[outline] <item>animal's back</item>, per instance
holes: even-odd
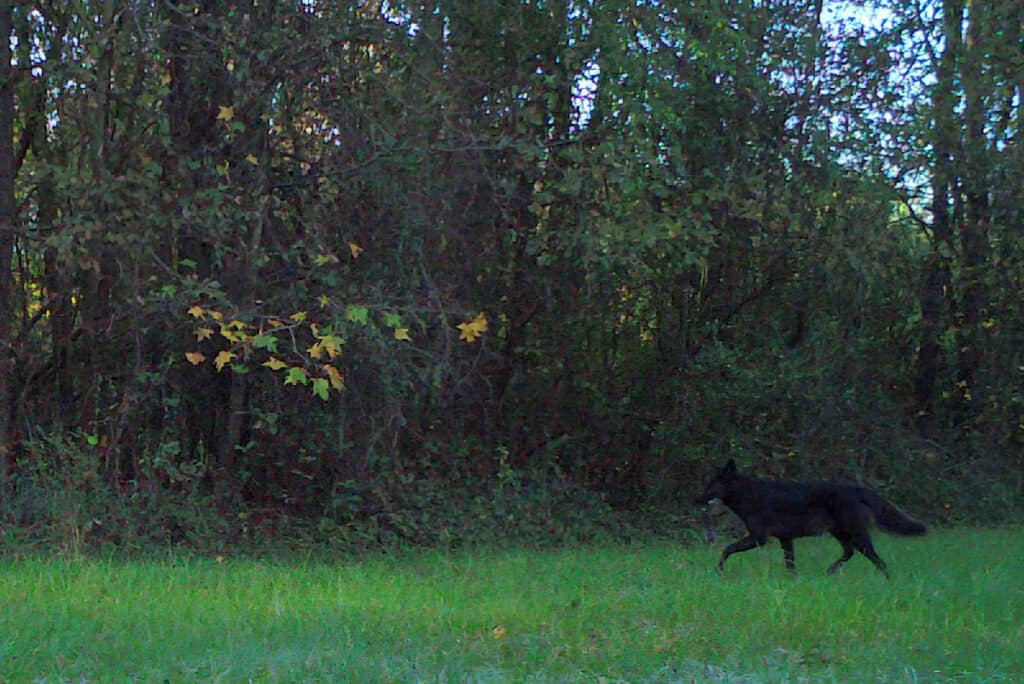
[[[747,477],[740,477],[724,502],[745,522],[762,529],[770,536],[793,538],[820,534],[832,530],[841,516],[836,513],[837,501],[841,499],[842,485],[828,482],[803,482]]]

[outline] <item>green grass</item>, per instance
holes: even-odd
[[[7,682],[571,682],[1022,681],[1024,672],[1024,538],[1020,530],[939,531],[923,539],[905,540],[876,535],[879,551],[895,572],[889,583],[865,559],[857,557],[836,577],[823,572],[839,550],[828,538],[797,541],[797,576],[785,573],[778,545],[732,557],[724,577],[713,572],[717,549],[685,549],[668,545],[546,551],[432,552],[401,558],[338,562],[176,559],[153,561],[20,559],[0,562],[0,677]]]

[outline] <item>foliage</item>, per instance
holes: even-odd
[[[981,4],[947,0],[879,4],[798,0],[783,3],[539,2],[336,3],[174,2],[9,3],[0,9],[0,29],[9,34],[0,88],[0,481],[8,525],[31,518],[63,545],[74,545],[94,521],[172,540],[221,535],[230,544],[266,516],[314,529],[331,527],[379,542],[463,543],[477,518],[482,532],[543,537],[551,500],[607,518],[683,507],[707,463],[733,451],[766,473],[852,477],[895,487],[903,474],[942,464],[913,497],[937,519],[979,516],[1021,508],[1024,410],[1020,394],[1021,263],[1021,8],[1010,0]],[[40,491],[54,495],[45,516],[32,506]],[[971,488],[949,484],[967,473]]]

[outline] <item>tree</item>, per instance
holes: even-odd
[[[0,6],[0,75],[0,399],[5,407],[0,410],[0,493],[7,494],[13,440],[11,420],[12,396],[12,375],[15,369],[14,346],[12,342],[12,324],[15,320],[14,303],[14,286],[12,268],[16,230],[16,215],[14,190],[16,170],[14,148],[14,130],[15,108],[14,102],[15,68],[12,57],[9,37],[12,35],[13,7],[11,2],[2,2]]]

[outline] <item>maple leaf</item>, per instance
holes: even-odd
[[[189,352],[185,353],[186,359],[193,365],[198,365],[206,360],[206,356],[201,352],[196,351],[194,352]]]
[[[337,368],[329,364],[324,364],[323,368],[327,375],[330,383],[333,388],[339,391],[344,390],[344,382],[343,377]]]
[[[349,305],[346,309],[346,317],[349,322],[359,323],[363,325],[368,324],[369,318],[369,310],[367,307],[359,305]]]
[[[307,352],[311,358],[316,359],[322,358],[324,352],[324,348],[321,343],[322,342],[318,342],[307,348]]]
[[[320,254],[315,257],[313,261],[316,266],[321,267],[327,264],[332,263],[338,263],[339,261],[338,257],[333,254]]]
[[[330,359],[338,357],[341,353],[343,342],[342,338],[334,335],[325,335],[320,340],[319,344],[324,351],[326,351]]]
[[[302,322],[306,319],[307,315],[307,311],[300,311],[293,314],[288,318],[296,322]]]
[[[325,308],[329,306],[330,302],[330,298],[326,295],[321,295],[318,300],[321,308]]]
[[[301,367],[290,367],[285,380],[286,385],[304,384],[302,385],[308,384],[308,373]]]
[[[347,243],[353,259],[358,259],[361,255],[363,253],[364,249],[355,242],[351,241]]]
[[[199,319],[204,319],[206,311],[201,307],[197,305],[194,305],[188,309],[187,313],[194,318]]]
[[[326,402],[329,398],[329,391],[328,380],[321,378],[312,379],[312,393]]]
[[[402,327],[396,327],[394,330],[394,339],[402,341],[413,341],[409,334],[409,329]]]
[[[172,75],[169,71],[165,71],[161,77],[161,85],[167,86],[171,83],[173,79]]]
[[[287,367],[287,364],[280,360],[275,357],[271,356],[271,357],[261,365],[267,367],[275,371],[280,370]]]
[[[255,166],[259,166],[259,161],[257,157],[253,154],[252,155],[251,153],[246,156],[246,160],[250,163]]]
[[[460,331],[459,339],[471,343],[477,340],[482,334],[488,330],[488,322],[485,315],[482,313],[476,316],[472,321],[460,324],[457,327]]]
[[[264,349],[271,352],[277,351],[278,339],[268,334],[257,334],[252,340],[253,346],[258,349]]]
[[[241,327],[234,325],[238,321],[233,321],[232,324],[221,324],[220,329],[220,335],[229,341],[234,343],[244,341],[247,337]]]
[[[224,349],[223,351],[219,352],[214,361],[216,367],[218,371],[222,370],[224,366],[231,362],[237,355],[233,352]]]
[[[230,121],[234,118],[234,106],[218,106],[218,113],[216,117],[217,120]]]
[[[211,328],[205,327],[201,327],[196,330],[196,337],[198,341],[202,341],[207,340],[211,338],[214,332]]]

